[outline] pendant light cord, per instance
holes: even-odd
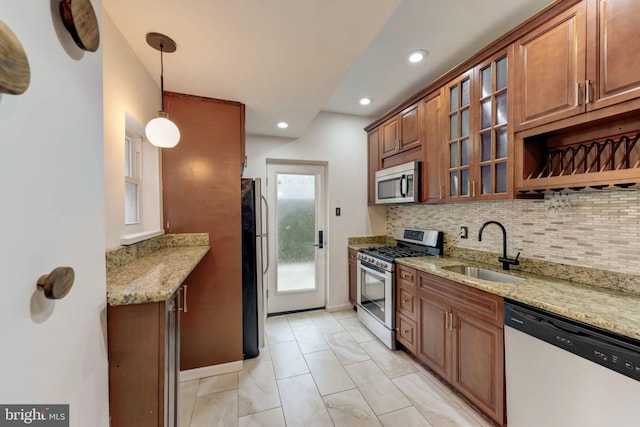
[[[161,42],[160,46],[161,58],[161,102],[162,110],[164,113],[164,92],[163,73],[163,45]]]

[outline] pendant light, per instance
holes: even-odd
[[[147,33],[146,40],[149,45],[161,53],[161,75],[160,79],[161,85],[161,91],[162,109],[158,113],[158,117],[153,119],[148,122],[145,128],[145,134],[150,143],[156,147],[165,148],[170,148],[176,146],[180,138],[180,132],[178,128],[172,121],[168,119],[168,114],[164,110],[164,92],[163,69],[163,53],[171,53],[176,51],[176,44],[172,39],[165,35],[158,33]]]

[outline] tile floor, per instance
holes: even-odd
[[[266,427],[325,426],[351,427],[366,426],[404,427],[421,426],[491,426],[477,412],[401,351],[390,351],[359,323],[353,310],[331,313],[320,310],[269,318],[265,327],[267,344],[258,358],[245,361],[242,371],[180,383],[180,427],[235,427],[262,426]]]

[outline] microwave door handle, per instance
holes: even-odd
[[[407,193],[406,184],[407,182],[406,175],[403,174],[401,177],[400,184],[400,193],[402,197],[406,197]]]

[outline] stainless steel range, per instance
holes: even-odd
[[[443,233],[440,231],[403,228],[397,228],[395,237],[398,246],[385,246],[360,249],[358,253],[357,299],[358,306],[357,310],[359,320],[390,349],[395,349],[396,344],[395,321],[395,259],[400,258],[428,256],[442,256],[443,248]]]

